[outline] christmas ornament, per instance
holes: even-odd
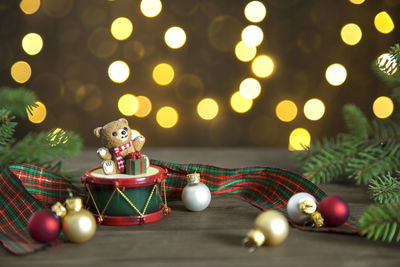
[[[343,224],[347,219],[349,215],[349,208],[347,203],[341,198],[337,196],[326,196],[320,203],[318,209],[324,219],[324,222],[326,226],[331,227],[339,226]]]
[[[282,243],[286,238],[288,234],[289,229],[289,225],[286,218],[279,212],[274,210],[269,210],[264,212],[257,216],[254,223],[254,228],[248,232],[247,236],[243,240],[243,244],[248,247],[250,251],[254,251],[258,247],[264,244],[273,246]]]
[[[187,174],[187,180],[188,184],[184,188],[182,192],[182,200],[186,208],[191,211],[201,211],[207,208],[210,203],[211,199],[211,193],[208,187],[204,184],[200,182],[200,174],[198,173]]]
[[[96,222],[93,215],[88,211],[82,208],[82,199],[77,197],[75,198],[70,198],[66,200],[67,215],[63,219],[62,227],[64,234],[71,242],[80,243],[88,241],[94,234],[96,230]]]
[[[302,192],[303,193],[297,193],[292,196],[289,200],[287,204],[287,208],[288,216],[296,223],[300,224],[304,224],[311,221],[314,227],[323,227],[323,219],[320,213],[316,211],[317,209],[317,202],[315,198],[310,194]]]
[[[35,240],[39,242],[46,243],[50,242],[56,239],[59,234],[61,229],[61,225],[60,218],[55,214],[52,211],[45,209],[34,212],[28,222],[28,231],[31,237]]]
[[[397,60],[390,54],[389,53],[385,53],[380,56],[379,56],[377,60],[377,64],[380,70],[384,72],[389,75],[393,75],[397,70],[398,64]]]

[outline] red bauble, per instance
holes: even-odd
[[[34,240],[45,243],[50,242],[57,238],[59,234],[61,229],[61,225],[60,218],[51,211],[44,209],[33,213],[28,222],[28,230],[30,235]]]
[[[328,196],[323,199],[319,204],[319,205],[318,209],[322,216],[324,220],[324,225],[329,227],[333,227],[341,225],[345,223],[349,215],[349,211],[350,211],[347,203],[341,198],[337,196]]]

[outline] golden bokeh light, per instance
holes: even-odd
[[[375,16],[374,23],[375,27],[380,33],[387,34],[393,31],[394,27],[395,27],[392,19],[388,13],[384,11],[382,11]]]
[[[240,83],[239,90],[242,96],[249,99],[254,99],[258,97],[261,91],[261,86],[259,82],[256,79],[252,78],[246,78]]]
[[[175,126],[177,124],[178,120],[178,112],[173,108],[169,106],[164,106],[158,110],[156,116],[156,120],[159,125],[164,128],[171,128]]]
[[[336,63],[332,64],[326,69],[325,77],[328,82],[328,83],[334,86],[338,86],[344,83],[347,77],[347,73],[346,69],[343,65]]]
[[[138,96],[137,98],[138,104],[138,108],[134,115],[138,117],[145,117],[150,114],[150,113],[152,109],[152,104],[150,100],[150,99],[145,96]]]
[[[374,101],[373,106],[373,112],[377,118],[383,119],[387,118],[393,113],[394,107],[393,101],[388,97],[386,96],[380,96]]]
[[[267,12],[265,7],[264,4],[259,1],[250,1],[246,6],[244,10],[245,17],[251,22],[256,23],[261,22],[265,17]]]
[[[167,85],[172,82],[172,81],[174,77],[174,70],[171,65],[170,65],[166,63],[159,63],[153,70],[153,71],[152,75],[155,82],[160,85]]]
[[[288,122],[292,121],[296,118],[297,114],[297,107],[295,103],[289,100],[284,100],[280,102],[279,102],[276,107],[275,112],[278,119],[284,122]]]
[[[351,3],[359,5],[357,4],[361,4],[365,2],[365,0],[349,0]]]
[[[235,50],[235,54],[237,58],[241,61],[246,62],[251,61],[255,56],[257,52],[257,48],[246,45],[243,41],[241,41],[236,45]]]
[[[272,59],[268,56],[264,55],[260,55],[253,60],[252,65],[252,70],[255,75],[262,78],[269,77],[267,76],[271,75],[274,69],[274,63]]]
[[[261,44],[262,40],[263,42],[263,36],[264,38],[263,32],[261,28],[255,25],[250,25],[243,29],[241,36],[243,41],[243,42],[247,45],[251,47],[256,47]]]
[[[47,139],[49,143],[49,145],[53,147],[58,145],[61,144],[65,144],[68,142],[69,138],[66,132],[66,131],[61,128],[52,128],[54,129],[50,130],[47,136]]]
[[[162,4],[160,0],[142,0],[140,5],[140,9],[143,15],[150,18],[157,16],[161,11],[162,9]]]
[[[219,109],[218,103],[213,99],[211,98],[204,98],[198,103],[197,108],[197,112],[200,117],[205,120],[211,120],[215,118],[218,115]]]
[[[113,82],[118,83],[122,83],[127,80],[130,74],[130,71],[129,66],[124,62],[119,60],[112,63],[111,63],[108,69],[108,73],[109,77]]]
[[[25,52],[30,55],[35,55],[39,53],[42,49],[43,45],[43,41],[40,35],[36,33],[29,33],[25,35],[22,40],[22,47]]]
[[[19,5],[21,10],[26,14],[28,15],[33,14],[38,11],[38,10],[40,7],[40,0],[22,0]]]
[[[292,150],[303,150],[308,147],[310,146],[311,139],[311,135],[310,134],[306,129],[302,128],[296,128],[290,133],[289,140],[289,148]]]
[[[254,100],[243,97],[242,94],[238,91],[231,96],[230,103],[233,110],[238,113],[244,113],[250,110],[252,106]]]
[[[30,79],[31,75],[31,68],[29,64],[27,62],[23,61],[19,61],[15,63],[14,63],[11,68],[11,75],[14,80],[18,83],[23,83],[27,82]]]
[[[310,99],[305,103],[303,111],[304,111],[305,116],[307,119],[315,121],[321,119],[325,112],[325,106],[323,102],[319,99],[315,98],[311,99]]]
[[[351,23],[349,23],[342,27],[341,32],[340,34],[343,41],[345,43],[348,45],[355,45],[360,42],[360,41],[362,37],[362,32],[360,28],[357,24]]]
[[[126,116],[130,116],[134,115],[137,111],[139,107],[139,103],[137,97],[131,94],[126,94],[122,96],[121,96],[118,102],[118,108],[121,113],[122,114]]]
[[[169,28],[166,32],[164,38],[165,42],[170,48],[177,49],[181,47],[185,44],[186,40],[186,36],[185,32],[182,28],[176,26]]]
[[[133,28],[132,22],[127,18],[125,17],[119,17],[112,22],[111,27],[111,32],[114,38],[118,40],[124,40],[128,38],[132,34]]]
[[[46,107],[42,102],[38,101],[34,103],[38,106],[32,108],[31,114],[27,109],[27,112],[28,118],[30,122],[37,124],[42,123],[45,119],[47,115],[47,111]]]

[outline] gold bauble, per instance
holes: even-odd
[[[94,216],[88,210],[82,209],[76,212],[69,210],[67,215],[64,217],[62,225],[63,230],[64,234],[70,242],[80,243],[85,242],[92,238],[96,230],[96,222]]]
[[[280,212],[272,210],[264,212],[257,216],[254,223],[254,229],[261,231],[265,235],[265,239],[264,243],[268,245],[277,245],[281,243],[285,240],[288,235],[289,229],[289,225],[287,220]]]

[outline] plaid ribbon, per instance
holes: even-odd
[[[133,145],[133,140],[130,141],[130,142],[124,145],[118,147],[114,147],[113,149],[113,153],[115,156],[117,161],[118,167],[119,172],[124,173],[125,171],[125,161],[121,154],[121,152],[125,150]]]
[[[186,177],[187,173],[199,172],[201,176],[201,181],[209,186],[213,197],[225,195],[239,195],[253,205],[262,210],[273,209],[280,211],[287,217],[286,206],[288,199],[297,192],[306,192],[315,196],[318,202],[327,195],[315,185],[297,174],[276,168],[260,167],[252,167],[233,169],[229,169],[197,164],[179,164],[156,160],[152,160],[152,164],[168,169],[168,176],[166,180],[166,193],[169,201],[181,200],[181,192],[186,184]],[[79,194],[70,183],[63,178],[52,172],[39,167],[26,164],[10,163],[0,176],[0,240],[9,251],[19,255],[28,253],[65,242],[65,238],[61,237],[49,244],[45,244],[34,241],[29,235],[27,228],[27,224],[30,217],[34,212],[44,208],[48,208],[57,201],[63,202],[68,197],[70,189],[74,194]],[[331,227],[315,228],[298,225],[289,219],[290,224],[302,230],[322,232],[332,232],[348,234],[360,234],[357,222],[350,216],[348,221],[340,227]]]

